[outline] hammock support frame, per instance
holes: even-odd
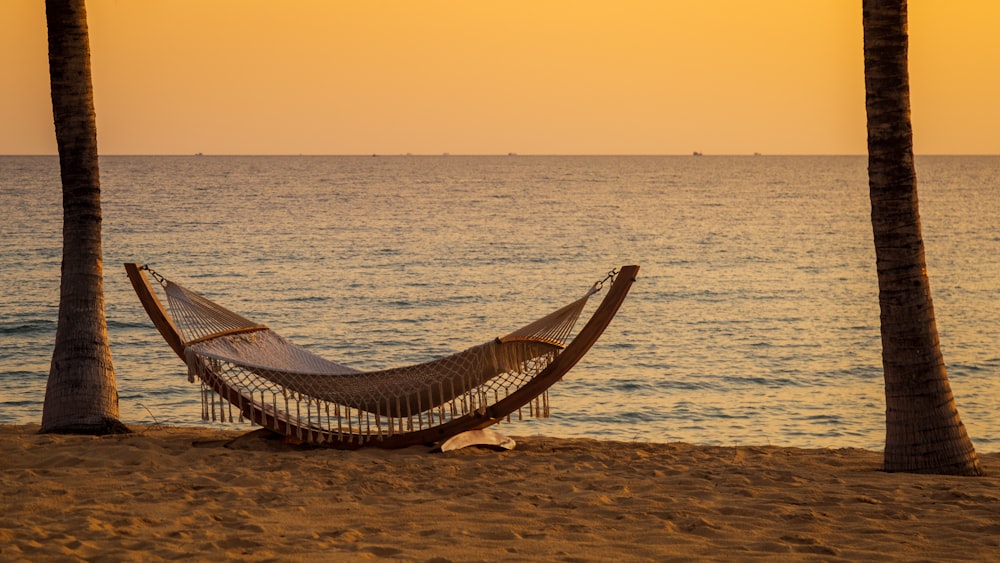
[[[397,448],[438,443],[463,432],[485,428],[502,421],[542,396],[574,366],[598,340],[618,311],[636,278],[640,266],[629,265],[621,267],[610,288],[587,322],[545,368],[519,388],[507,395],[469,413],[433,426],[421,426],[384,435],[351,435],[320,428],[306,422],[301,416],[246,397],[216,372],[201,365],[197,371],[202,384],[238,409],[242,418],[294,440],[340,449],[355,449],[363,447]],[[143,307],[160,334],[175,353],[189,366],[188,348],[196,339],[187,342],[154,290],[142,266],[135,263],[124,263],[126,273]]]

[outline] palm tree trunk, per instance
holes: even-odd
[[[863,0],[864,49],[870,192],[878,277],[886,403],[886,440],[883,465],[886,471],[972,475],[982,475],[974,447],[961,421],[949,383],[937,331],[926,266],[919,215],[909,106],[907,14],[906,0]]]
[[[100,434],[129,431],[118,419],[118,398],[107,332],[104,308],[101,233],[101,208],[96,128],[90,65],[89,41],[84,0],[46,0],[52,101],[62,181],[64,223],[59,315],[55,342],[43,409],[41,432]]]

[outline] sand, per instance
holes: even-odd
[[[802,449],[768,446],[715,447],[515,436],[517,447],[509,452],[474,448],[434,454],[427,449],[340,451],[298,448],[267,439],[264,434],[193,427],[134,427],[134,435],[113,437],[40,435],[30,426],[0,426],[0,561],[86,560],[90,561],[225,560],[272,561],[348,561],[367,559],[414,561],[738,561],[993,560],[1000,556],[1000,482],[993,474],[1000,466],[1000,453],[980,456],[988,477],[978,478],[889,474],[879,471],[881,453],[856,449]]]

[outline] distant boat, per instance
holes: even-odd
[[[204,156],[202,152],[197,152],[196,154],[195,152],[195,156]]]
[[[703,153],[698,151],[695,151],[691,154],[694,156],[703,156]]]

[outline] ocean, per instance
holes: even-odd
[[[110,156],[101,158],[106,309],[123,422],[203,426],[198,386],[187,382],[185,368],[160,337],[136,300],[121,263],[145,262],[162,274],[272,328],[290,340],[337,362],[365,370],[427,361],[495,338],[579,296],[616,266],[640,264],[640,276],[615,320],[587,356],[551,392],[552,418],[517,421],[500,428],[509,434],[726,445],[883,448],[884,407],[878,303],[865,156],[419,156]],[[917,168],[928,268],[944,355],[961,416],[980,452],[1000,451],[1000,236],[998,229],[1000,156],[919,156]],[[50,156],[0,158],[0,287],[0,424],[38,423],[57,318],[62,215],[58,160]]]

